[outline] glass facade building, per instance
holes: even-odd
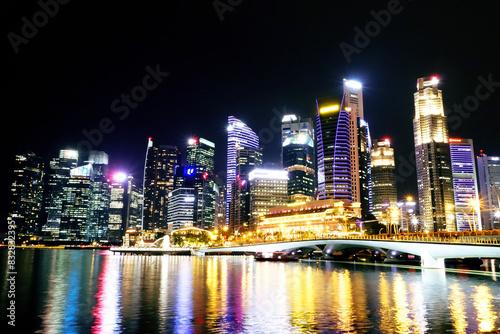
[[[397,205],[397,192],[394,155],[394,150],[391,146],[390,140],[386,138],[382,141],[374,140],[373,147],[371,151],[371,167],[372,189],[372,193],[373,213],[378,220],[385,221],[392,221],[391,212],[390,210],[395,208]]]
[[[448,134],[443,106],[442,93],[438,88],[439,81],[437,77],[429,78],[418,78],[417,83],[417,90],[414,94],[415,116],[413,123],[417,177],[417,184],[420,213],[423,217],[425,232],[446,231],[456,231],[452,174],[450,152],[450,147],[448,141]]]
[[[281,128],[282,132],[282,166],[288,173],[288,180],[287,191],[290,202],[308,200],[313,200],[315,195],[315,151],[314,142],[315,138],[313,122],[309,119],[301,119],[295,115],[284,115]]]
[[[477,158],[478,175],[480,195],[482,210],[482,221],[483,229],[500,229],[500,156],[491,156],[481,153]]]
[[[472,139],[449,138],[451,162],[452,168],[455,205],[457,231],[467,231],[482,230],[482,226],[479,203],[478,184],[476,174],[474,151]]]
[[[173,190],[169,194],[168,209],[169,213],[167,221],[169,230],[176,230],[184,227],[191,226],[195,223],[195,216],[196,200],[197,194],[195,188],[185,188],[181,187]]]

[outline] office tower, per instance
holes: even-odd
[[[215,218],[214,227],[218,229],[226,225],[226,183],[225,178],[221,175],[216,174],[214,180],[217,187],[216,205],[215,210]]]
[[[167,212],[168,194],[174,187],[174,174],[175,168],[178,163],[178,150],[176,146],[164,145],[154,145],[151,137],[148,142],[148,146],[144,177],[144,184],[143,229],[148,230],[167,228]]]
[[[126,231],[128,207],[127,209],[128,199],[128,176],[124,173],[118,172],[113,175],[110,180],[110,192],[109,215],[109,220],[107,228],[107,238],[108,242],[116,244],[121,242],[125,231]]]
[[[70,177],[70,170],[77,167],[78,159],[78,151],[74,150],[60,150],[58,158],[53,158],[49,163],[49,168],[47,180],[47,185],[45,189],[44,212],[44,220],[45,224],[42,227],[42,234],[51,236],[55,238],[59,237],[59,231],[62,213],[62,207],[64,195],[64,189]]]
[[[207,139],[201,138],[190,138],[188,142],[186,160],[186,165],[189,166],[203,167],[203,172],[207,172],[211,173],[214,171],[215,159],[215,144]]]
[[[419,211],[423,218],[425,232],[444,231],[456,231],[454,204],[454,200],[450,152],[446,122],[446,117],[444,113],[442,97],[442,91],[438,89],[439,80],[436,76],[429,78],[419,78],[417,82],[417,90],[414,94],[415,116],[413,123],[419,204]]]
[[[193,226],[195,222],[195,216],[194,218],[196,203],[196,190],[193,188],[178,188],[169,192],[168,209],[169,213],[167,221],[169,230],[174,230],[185,227],[189,226]]]
[[[378,220],[385,221],[390,221],[390,209],[395,207],[397,204],[397,193],[395,167],[394,150],[391,146],[389,138],[385,138],[384,140],[380,141],[376,139],[373,143],[373,147],[371,151],[371,169],[372,191],[372,195],[373,213]]]
[[[109,214],[110,200],[110,189],[108,181],[109,171],[108,163],[109,157],[105,152],[93,150],[89,152],[88,163],[92,164],[93,174],[93,181],[91,184],[91,196],[89,200],[90,214],[88,227],[87,229],[88,235],[87,237],[89,241],[99,240],[107,240],[107,231]]]
[[[370,153],[372,146],[371,138],[368,123],[362,119],[358,118],[358,130],[357,128],[358,136],[358,167],[359,181],[356,185],[359,189],[362,216],[365,217],[372,212],[372,187],[371,164],[371,158]]]
[[[482,230],[479,202],[477,175],[476,173],[473,143],[472,139],[449,138],[451,163],[453,179],[454,197],[454,201],[456,216],[456,223],[458,231]]]
[[[416,202],[414,201],[412,196],[407,196],[405,200],[397,203],[398,212],[395,212],[392,208],[391,210],[392,216],[391,223],[395,223],[395,218],[399,219],[398,227],[392,230],[392,233],[398,233],[399,229],[402,232],[421,232],[421,229],[416,218]]]
[[[240,160],[246,157],[250,160],[254,160],[254,164],[259,162],[255,162],[259,153],[254,152],[260,152],[259,147],[259,139],[256,133],[244,123],[233,116],[229,116],[227,129],[228,133],[227,150],[227,164],[226,187],[226,222],[229,223],[230,214],[229,214],[232,198],[232,184],[236,179],[238,174],[242,172],[246,173],[246,167],[241,168],[242,166],[251,165],[251,161],[241,163]],[[238,171],[238,166],[241,169]],[[253,159],[252,156],[256,156]]]
[[[66,240],[88,240],[88,227],[90,215],[90,211],[91,185],[93,181],[93,168],[91,164],[81,166],[70,169],[70,176],[63,188],[62,211],[59,230],[59,239]]]
[[[188,141],[186,161],[187,168],[194,168],[194,174],[192,178],[195,183],[186,186],[195,188],[197,192],[197,203],[195,215],[196,226],[201,228],[212,229],[215,224],[215,219],[216,199],[218,188],[214,180],[215,150],[215,144],[207,139],[201,138],[192,138]]]
[[[351,159],[350,120],[350,113],[342,104],[341,98],[332,98],[317,99],[316,103],[317,107],[316,129],[317,171],[318,193],[317,197],[321,200],[326,199],[343,199],[352,200]]]
[[[289,171],[278,169],[262,169],[258,168],[251,171],[248,178],[250,191],[250,220],[247,229],[251,231],[256,231],[261,218],[273,207],[285,205],[288,201],[288,187]]]
[[[139,230],[141,229],[142,213],[143,197],[142,186],[138,182],[138,180],[133,178],[130,174],[127,178],[127,205],[126,203],[127,212],[126,216],[127,216],[125,231],[129,229]]]
[[[500,229],[500,157],[496,156],[489,156],[481,152],[480,156],[477,157],[480,197],[483,230]]]
[[[42,206],[44,183],[44,165],[40,157],[36,156],[32,151],[27,153],[16,155],[13,177],[13,181],[11,185],[11,199],[9,203],[9,208],[8,217],[15,221],[18,235],[35,235],[39,233],[41,229],[42,215]]]
[[[284,115],[282,122],[282,151],[281,155],[283,168],[288,171],[288,177],[287,193],[291,202],[299,201],[297,202],[313,200],[315,195],[315,161],[314,142],[315,138],[314,133],[313,124],[310,119],[301,119],[295,115]]]
[[[175,185],[174,189],[183,188],[191,188],[195,190],[196,198],[194,216],[194,226],[207,229],[213,229],[215,222],[215,215],[218,187],[215,182],[211,173],[205,171],[203,166],[197,165],[199,166],[190,166],[184,167],[180,166],[176,168],[175,177]]]

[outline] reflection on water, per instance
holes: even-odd
[[[467,333],[493,330],[500,327],[500,289],[495,276],[463,275],[433,271],[412,270],[396,267],[366,266],[332,263],[280,263],[256,262],[250,257],[227,257],[222,256],[201,258],[185,256],[121,256],[105,251],[63,250],[23,250],[19,256],[19,281],[20,297],[16,300],[18,312],[36,321],[22,323],[30,332],[47,333],[74,333],[81,332],[104,333],[205,333],[304,333],[321,332],[344,333],[410,333],[443,332]],[[0,305],[4,310],[8,301],[3,292]],[[7,272],[3,261],[0,270]]]

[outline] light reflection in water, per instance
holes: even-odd
[[[179,272],[179,278],[176,283],[175,290],[175,312],[174,333],[188,333],[192,324],[191,320],[193,311],[192,299],[193,279],[192,273],[193,269],[193,264],[189,261],[181,261],[177,269]]]
[[[392,322],[393,314],[393,309],[391,303],[390,296],[389,298],[390,292],[390,287],[386,277],[386,273],[382,272],[379,275],[379,286],[378,284],[380,304],[379,313],[381,321],[380,325],[380,329],[384,332],[389,332],[393,327],[393,320]]]
[[[409,317],[410,312],[408,308],[407,294],[407,286],[401,274],[395,274],[394,279],[394,296],[395,314],[396,332],[401,333],[409,333],[412,323]]]
[[[466,333],[467,327],[467,316],[465,308],[465,293],[461,291],[460,287],[457,282],[449,286],[450,292],[448,296],[449,302],[450,302],[449,306],[451,317],[452,322],[455,329],[456,333]]]
[[[332,280],[333,286],[337,288],[334,291],[334,308],[336,311],[336,316],[337,326],[338,330],[345,332],[349,332],[353,330],[353,308],[352,291],[350,273],[347,269],[342,271],[332,273]]]
[[[475,293],[473,294],[474,304],[475,309],[476,307],[477,315],[478,327],[481,332],[490,331],[495,330],[495,322],[497,318],[496,312],[498,312],[498,308],[494,311],[492,302],[493,302],[494,297],[491,293],[489,288],[485,285],[478,286],[474,286]]]

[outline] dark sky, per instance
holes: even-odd
[[[293,112],[304,117],[314,117],[316,98],[341,92],[342,78],[354,78],[363,82],[365,119],[369,122],[372,138],[390,137],[395,147],[399,173],[404,174],[399,185],[400,194],[415,193],[416,174],[403,166],[413,151],[412,119],[414,115],[413,96],[417,77],[439,75],[445,108],[452,109],[454,104],[473,103],[480,77],[500,82],[499,52],[500,48],[500,4],[496,1],[467,2],[453,1],[369,1],[281,1],[219,0],[223,4],[233,4],[221,20],[212,1],[117,2],[113,4],[98,2],[74,1],[50,7],[52,17],[43,15],[38,2],[6,0],[0,12],[4,39],[2,68],[4,159],[7,176],[2,178],[2,194],[8,194],[12,161],[16,153],[29,149],[48,159],[58,154],[59,149],[77,146],[85,137],[83,132],[98,128],[100,122],[109,118],[111,129],[94,148],[108,152],[113,168],[140,174],[148,136],[153,137],[155,143],[183,146],[191,135],[201,136],[216,142],[217,170],[225,170],[226,119],[229,114],[241,119],[256,131],[266,135],[264,157],[268,163],[279,160],[279,133],[274,131],[278,113],[272,110]],[[500,100],[500,86],[480,102],[468,116],[458,116],[449,135],[474,138],[476,150],[483,149],[490,154],[500,154],[498,125]],[[121,94],[140,93],[147,67],[170,73],[127,114],[113,112],[111,105]],[[373,29],[373,14],[394,5],[397,10],[379,31],[372,30],[369,43],[361,44],[348,63],[339,45],[343,42],[355,47],[355,26],[364,31],[367,24]],[[8,36],[24,34],[32,34],[18,45],[17,54]],[[36,34],[23,25],[35,19],[40,25]]]

